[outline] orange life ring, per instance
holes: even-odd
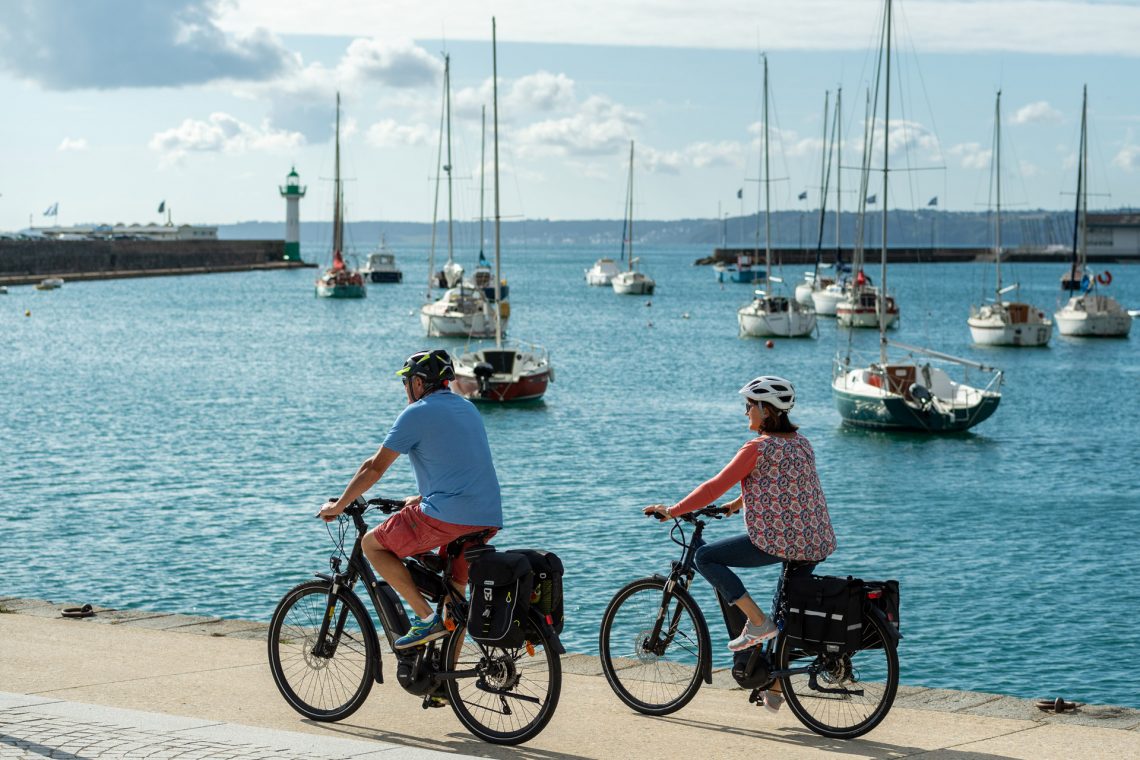
[[[1112,276],[1110,272],[1106,270],[1096,276],[1096,279],[1099,284],[1106,286],[1110,285],[1112,281]]]

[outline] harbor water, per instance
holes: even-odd
[[[749,436],[739,386],[762,372],[791,378],[799,394],[792,417],[814,446],[840,547],[820,572],[901,581],[903,683],[1140,707],[1131,671],[1140,649],[1140,489],[1139,333],[1122,340],[1054,338],[1044,349],[982,349],[970,343],[967,308],[992,290],[992,267],[981,264],[895,265],[890,279],[903,311],[896,339],[996,365],[1006,371],[1002,403],[995,415],[970,433],[947,437],[867,432],[842,427],[829,389],[833,358],[851,342],[868,357],[878,353],[874,332],[849,333],[823,318],[816,340],[739,339],[734,311],[750,297],[750,286],[716,283],[711,268],[691,266],[705,248],[641,249],[645,269],[659,282],[652,300],[585,286],[582,271],[613,250],[565,247],[506,248],[504,272],[511,285],[511,336],[547,346],[557,374],[544,402],[513,408],[481,406],[502,486],[507,526],[495,543],[553,549],[567,564],[567,650],[595,653],[601,613],[615,590],[632,578],[664,571],[677,553],[666,528],[639,514],[645,504],[676,501],[719,470]],[[418,319],[428,264],[423,250],[396,250],[405,283],[371,286],[364,301],[315,299],[312,270],[71,283],[52,293],[21,286],[0,297],[1,594],[266,621],[284,590],[326,568],[332,544],[314,513],[322,500],[338,494],[364,458],[373,452],[406,400],[394,372],[410,352],[437,343],[459,351],[464,342],[425,339]],[[1005,282],[1021,282],[1021,297],[1053,313],[1063,265],[1034,264],[1005,270]],[[1140,267],[1115,265],[1110,292],[1130,308],[1140,307]],[[410,467],[401,459],[373,493],[395,497],[414,493]],[[718,653],[728,641],[708,586],[697,581]],[[778,572],[772,567],[742,573],[755,597],[767,600]],[[710,541],[744,530],[738,518],[709,526]],[[792,283],[803,267],[784,272]]]

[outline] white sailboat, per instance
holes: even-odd
[[[755,298],[737,311],[739,328],[742,335],[752,337],[810,337],[816,325],[816,316],[813,308],[783,294],[773,292],[773,284],[780,285],[779,278],[772,276],[771,235],[768,108],[768,58],[764,54],[763,127],[763,140],[765,215],[765,270],[768,274],[766,290],[755,290]]]
[[[1098,292],[1098,288],[1111,283],[1111,278],[1089,271],[1087,267],[1087,84],[1083,93],[1076,212],[1074,227],[1073,258],[1068,278],[1069,282],[1079,282],[1077,294],[1070,297],[1066,305],[1054,314],[1061,335],[1083,337],[1126,337],[1131,330],[1132,316],[1113,297]]]
[[[542,398],[554,375],[547,351],[541,346],[516,343],[504,344],[501,311],[496,314],[493,346],[481,346],[460,355],[455,362],[455,379],[452,386],[456,392],[471,400],[493,402],[532,401]],[[495,20],[492,19],[494,132],[494,277],[495,301],[502,303],[500,207],[497,87],[497,52]]]
[[[821,160],[821,204],[816,259],[813,271],[805,274],[805,279],[796,287],[796,299],[802,303],[812,306],[819,316],[836,316],[836,307],[845,294],[850,269],[842,260],[842,172],[842,142],[841,138],[842,88],[838,88],[832,133],[832,144],[835,150],[836,182],[836,246],[835,261],[833,265],[834,276],[825,276],[822,272],[822,242],[828,181],[830,177],[830,153],[826,148],[826,126],[824,137],[824,154]],[[825,126],[827,121],[827,101],[825,95]]]
[[[974,342],[983,345],[1018,346],[1045,346],[1052,334],[1052,323],[1041,310],[1028,303],[1004,300],[1003,296],[1018,289],[1017,284],[1002,287],[1001,169],[1001,91],[997,92],[995,107],[994,157],[995,200],[995,256],[996,284],[994,302],[972,307],[967,321]]]
[[[929,349],[889,342],[886,337],[887,318],[885,299],[878,299],[879,361],[863,365],[854,362],[849,344],[846,354],[836,357],[832,386],[838,410],[845,424],[861,427],[894,430],[908,430],[931,433],[947,433],[967,430],[991,416],[1000,402],[1001,371]],[[890,107],[892,2],[886,0],[881,48],[885,56],[885,86],[883,132],[883,174],[882,257],[880,285],[885,293],[887,288],[888,202],[888,176]],[[932,364],[936,360],[991,373],[992,377],[987,387],[979,388],[952,380],[946,371]],[[910,352],[906,359],[891,361],[888,355],[888,345]],[[873,131],[874,119],[868,119],[865,129]]]
[[[588,285],[593,286],[607,286],[611,285],[613,279],[620,271],[617,263],[613,258],[604,257],[597,260],[590,269],[585,270],[585,278]]]
[[[420,320],[428,337],[491,337],[495,334],[497,322],[496,311],[481,289],[465,284],[462,279],[462,268],[454,259],[454,238],[451,171],[452,167],[450,117],[450,56],[444,55],[444,94],[445,132],[441,132],[441,151],[443,134],[446,134],[447,152],[446,162],[442,167],[447,179],[448,207],[448,260],[440,273],[434,273],[434,239],[436,223],[433,217],[433,242],[429,259],[429,279],[426,303],[421,307]],[[440,284],[447,288],[439,299],[433,301],[432,289]],[[437,201],[439,176],[437,172]]]
[[[628,270],[616,273],[610,283],[615,293],[633,295],[653,295],[655,288],[655,281],[647,275],[637,270],[636,266],[640,263],[640,259],[633,256],[633,183],[634,161],[634,143],[631,139],[630,146],[629,173],[627,187],[626,217],[623,231],[622,258],[628,260]]]

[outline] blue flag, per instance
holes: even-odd
[[[736,196],[738,199],[742,199],[743,195],[743,188],[739,189],[738,190]]]
[[[165,208],[165,201],[161,201],[157,211],[160,214],[164,212]]]
[[[58,215],[58,202],[56,202],[51,205],[43,212],[43,216],[50,216],[54,217]]]
[[[807,191],[802,191],[798,196],[798,200],[806,200],[808,196],[808,195]]]
[[[866,198],[866,203],[869,204],[875,204],[877,201],[877,195],[871,195]]]
[[[934,207],[938,206],[938,197],[934,195],[927,204],[928,208],[929,207],[933,206]]]

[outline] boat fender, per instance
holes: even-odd
[[[1110,272],[1106,270],[1096,276],[1096,281],[1103,286],[1107,286],[1111,284],[1112,280],[1112,276]]]

